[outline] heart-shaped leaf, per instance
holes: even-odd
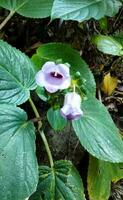
[[[89,98],[89,99],[85,101],[82,103],[83,117],[79,120],[73,121],[73,127],[79,139],[81,144],[87,149],[89,153],[98,158],[102,160],[113,162],[123,162],[123,142],[113,121],[112,120],[110,115],[105,107],[99,101],[94,98]]]
[[[50,16],[52,6],[53,2],[53,0],[17,0],[19,1],[15,0],[0,0],[0,6],[14,12],[20,13],[18,14],[28,17],[38,18],[42,18]]]
[[[85,200],[84,191],[82,181],[77,171],[70,161],[65,160],[61,160],[54,163],[54,167],[52,168],[50,168],[46,166],[40,166],[39,171],[39,182],[37,190],[38,191],[31,196],[33,197],[30,197],[30,200],[52,200],[50,199],[56,200],[60,199],[61,200]]]
[[[30,95],[30,90],[32,90],[36,88],[35,77],[35,72],[33,64],[29,58],[27,56],[5,42],[1,40],[0,41],[0,103],[7,103],[19,105],[27,101]]]
[[[61,58],[63,63],[68,63],[71,65],[70,70],[71,74],[76,74],[74,73],[78,71],[81,73],[81,77],[86,80],[86,89],[93,95],[95,95],[95,83],[94,78],[92,74],[87,65],[76,50],[72,49],[70,45],[59,43],[52,43],[48,44],[45,44],[38,48],[36,54],[33,55],[32,59],[35,64],[37,69],[36,69],[37,71],[40,70],[43,64],[48,61],[55,61]]]
[[[36,189],[36,188],[38,181],[38,167],[36,158],[35,153],[35,135],[34,130],[35,132],[34,126],[32,123],[27,121],[27,116],[25,112],[19,108],[16,107],[11,105],[5,104],[1,104],[0,107],[0,163],[0,199],[3,200],[18,200],[26,198],[30,196]]]

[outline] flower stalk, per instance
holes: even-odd
[[[40,121],[38,121],[38,132],[39,132],[45,146],[46,150],[49,160],[51,168],[52,168],[54,164],[53,161],[52,155],[50,150],[48,142],[44,133],[44,132],[40,130],[42,126],[42,122]],[[41,118],[37,109],[32,99],[31,98],[30,96],[29,101],[31,106],[35,114],[36,118]]]

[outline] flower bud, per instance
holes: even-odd
[[[80,118],[83,115],[83,111],[81,109],[81,99],[80,95],[75,92],[69,92],[71,93],[67,93],[65,96],[64,105],[61,109],[60,112],[61,110],[61,115],[65,118],[69,120],[76,120]]]

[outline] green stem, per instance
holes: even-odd
[[[50,150],[49,145],[45,136],[44,132],[43,131],[39,131],[40,134],[45,145],[45,146],[48,156],[51,168],[52,168],[54,164],[53,161],[52,155]]]
[[[42,139],[45,146],[48,157],[49,159],[50,165],[52,168],[54,164],[53,161],[52,155],[50,150],[49,145],[47,141],[46,137],[43,131],[40,131],[41,125],[42,127],[42,122],[40,121],[38,121],[38,130]],[[29,101],[31,106],[34,112],[36,117],[39,118],[40,118],[39,112],[38,111],[32,99],[31,98],[30,96]]]
[[[0,25],[0,31],[12,17],[14,15],[15,11],[10,11],[9,15],[8,15]]]

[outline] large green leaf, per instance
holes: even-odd
[[[19,13],[21,15],[28,17],[39,18],[43,18],[49,16],[50,16],[52,6],[53,2],[53,0],[0,0],[0,6],[9,10],[12,11]]]
[[[53,110],[53,108],[50,108],[47,113],[47,118],[51,126],[55,131],[59,131],[63,129],[67,124],[67,120],[62,117],[60,113],[60,109]]]
[[[96,35],[98,36],[94,36],[92,37],[92,41],[95,45],[96,43],[96,45],[98,49],[99,50],[104,53],[114,55],[120,56],[123,55],[123,47],[121,43],[119,42],[114,38],[110,36],[100,35]]]
[[[54,163],[54,167],[52,168],[50,168],[46,166],[40,166],[39,171],[39,182],[37,190],[37,192],[33,194],[31,198],[30,196],[30,200],[85,200],[83,185],[80,177],[77,171],[70,161],[62,160],[63,161],[58,161]]]
[[[35,135],[34,130],[35,132],[34,126],[32,123],[27,121],[27,116],[25,112],[19,108],[16,107],[11,105],[5,104],[0,104],[0,199],[3,200],[20,200],[30,196],[36,189],[36,188],[38,181],[38,168],[35,153]]]
[[[105,16],[105,15],[110,16],[111,16],[118,12],[119,8],[120,8],[121,4],[119,0],[114,0],[110,1],[104,0],[61,0],[55,0],[53,4],[52,13],[51,15],[52,19],[57,18],[61,18],[65,20],[73,20],[82,21],[90,19],[90,18],[99,19]],[[110,8],[110,13],[109,11]]]
[[[89,199],[92,200],[97,200],[95,199],[102,200],[108,200],[110,195],[111,185],[111,171],[110,164],[107,162],[101,161],[93,157],[90,157],[88,173],[88,187]]]
[[[83,117],[79,120],[75,121],[74,119],[73,124],[73,126],[76,133],[83,147],[84,146],[86,150],[87,149],[89,153],[98,158],[102,160],[113,162],[123,162],[123,142],[114,123],[111,118],[110,115],[105,107],[99,101],[94,98],[89,98],[89,99],[83,102],[81,107],[84,113]]]
[[[59,43],[49,43],[51,44],[47,44],[43,45],[37,49],[37,51],[35,55],[33,55],[32,59],[34,62],[37,68],[37,70],[40,70],[41,66],[46,62],[50,60],[55,61],[59,59],[62,59],[63,63],[69,63],[71,66],[70,70],[72,74],[73,74],[78,71],[81,73],[81,77],[85,79],[86,81],[86,86],[90,93],[95,94],[95,82],[92,74],[87,65],[76,50],[72,49],[70,45]]]
[[[93,157],[90,157],[89,163],[88,176],[88,187],[89,199],[92,200],[98,199],[99,200],[105,200],[109,199],[111,188],[111,183],[112,181],[115,182],[123,178],[123,163],[117,163],[119,164],[113,163],[111,163],[99,160]]]
[[[27,56],[5,42],[1,40],[0,41],[0,103],[9,103],[18,105],[23,103],[28,100],[28,99],[30,95],[30,90],[36,89],[34,88],[36,87],[35,80],[35,75],[33,63],[31,61]]]

